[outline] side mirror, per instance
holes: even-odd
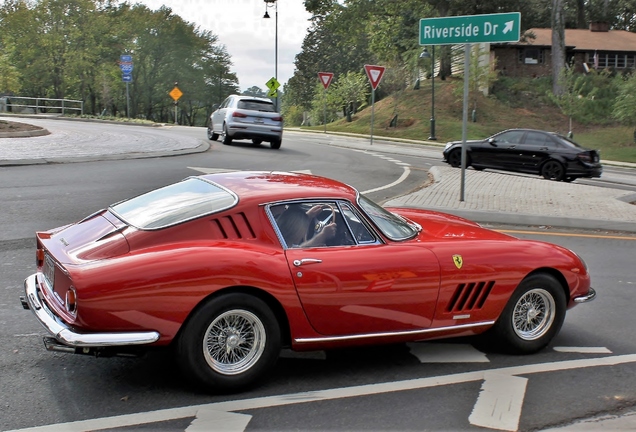
[[[494,138],[489,138],[488,141],[489,144],[495,147],[497,146],[496,143],[496,139]]]

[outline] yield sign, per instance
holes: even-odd
[[[319,78],[325,90],[328,89],[334,75],[334,73],[328,72],[318,72]]]
[[[376,89],[383,76],[386,67],[381,66],[371,65],[364,65],[365,70],[369,80],[374,91]]]

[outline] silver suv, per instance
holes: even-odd
[[[279,149],[281,145],[283,129],[283,118],[276,110],[273,102],[269,99],[250,96],[230,95],[211,115],[207,130],[208,139],[216,140],[220,137],[223,144],[230,145],[233,140],[251,139],[254,145],[259,145],[264,141],[269,142],[272,149]]]

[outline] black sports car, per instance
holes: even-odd
[[[571,139],[556,133],[529,129],[511,129],[499,133],[483,140],[469,140],[466,144],[466,167],[472,166],[474,169],[481,170],[486,168],[527,173],[538,174],[549,180],[564,181],[572,181],[578,178],[585,177],[592,178],[601,176],[602,168],[598,151],[584,148]],[[453,141],[447,143],[443,152],[444,161],[455,167],[461,167],[461,141]]]

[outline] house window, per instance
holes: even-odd
[[[611,68],[617,69],[634,68],[636,64],[636,55],[625,53],[609,53],[597,52],[597,53],[588,53],[589,63],[598,69]]]
[[[544,61],[543,50],[538,48],[527,48],[519,50],[519,62],[526,64],[542,64]]]

